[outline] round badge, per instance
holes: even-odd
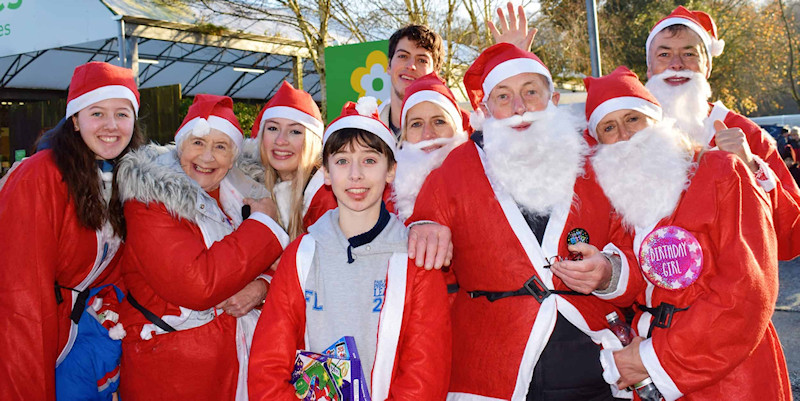
[[[567,245],[573,245],[577,243],[589,243],[589,237],[588,233],[585,229],[581,228],[576,228],[568,232],[566,239]]]
[[[699,243],[693,235],[684,229],[676,226],[665,226],[652,231],[643,240],[639,254],[639,260],[640,266],[645,276],[650,282],[659,287],[670,290],[678,290],[686,288],[698,278],[702,270],[703,254]]]

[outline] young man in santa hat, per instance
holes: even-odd
[[[453,359],[449,399],[461,400],[513,399],[612,400],[612,388],[604,382],[598,358],[600,347],[619,343],[608,329],[604,317],[614,307],[589,294],[596,290],[614,291],[617,279],[611,268],[628,262],[611,243],[611,208],[596,182],[590,166],[585,163],[588,148],[579,131],[580,123],[555,106],[558,101],[549,71],[535,55],[504,42],[486,49],[465,74],[465,84],[473,106],[486,116],[480,131],[467,142],[453,150],[439,168],[430,173],[419,194],[410,221],[433,221],[452,228],[454,249],[452,269],[460,287],[452,308],[453,337]],[[583,260],[563,260],[578,253]],[[596,247],[606,247],[608,253],[600,253]]]
[[[710,104],[711,89],[707,81],[712,69],[712,58],[721,55],[725,42],[717,38],[717,28],[712,18],[705,12],[689,10],[680,5],[669,15],[657,23],[651,31],[646,42],[648,88],[662,105],[666,116],[676,120],[678,126],[698,144],[730,152],[736,154],[755,175],[761,187],[773,198],[774,218],[779,240],[779,259],[789,260],[800,253],[800,214],[797,206],[800,202],[800,191],[782,160],[773,142],[759,126],[745,117],[727,109],[720,101]]]
[[[249,385],[250,400],[295,400],[295,388],[289,383],[297,348],[320,353],[344,335],[355,339],[364,371],[372,400],[444,400],[449,374],[451,336],[446,291],[441,272],[418,269],[406,255],[406,229],[402,222],[388,212],[382,198],[385,186],[392,182],[396,169],[394,136],[378,118],[376,101],[370,107],[362,99],[358,104],[346,103],[341,116],[329,125],[324,135],[323,164],[326,184],[331,186],[339,207],[326,213],[310,226],[307,234],[295,240],[283,255],[253,340]]]
[[[775,234],[771,227],[770,205],[748,168],[735,156],[727,152],[707,151],[696,145],[669,120],[662,122],[662,110],[658,102],[640,83],[637,76],[623,66],[603,78],[584,78],[588,94],[586,110],[590,134],[600,143],[592,161],[599,182],[615,209],[631,232],[631,240],[622,245],[638,254],[640,268],[626,273],[628,290],[613,300],[621,305],[637,304],[634,326],[640,336],[620,351],[602,350],[605,380],[622,388],[642,381],[649,376],[665,399],[707,400],[728,399],[733,395],[738,399],[790,400],[791,393],[783,351],[770,319],[777,296],[778,278]]]

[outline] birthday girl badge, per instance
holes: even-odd
[[[693,235],[684,229],[676,226],[665,226],[652,231],[645,238],[642,243],[639,255],[639,262],[644,275],[650,282],[659,287],[670,290],[677,290],[686,288],[698,278],[702,270],[703,254],[699,243]]]

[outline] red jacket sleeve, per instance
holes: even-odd
[[[778,256],[779,260],[790,260],[800,255],[800,200],[794,198],[788,190],[782,184],[778,179],[777,188],[768,193],[773,209],[773,218],[778,244]]]
[[[688,394],[718,381],[749,357],[762,339],[769,326],[778,291],[778,272],[774,232],[771,228],[768,202],[760,191],[752,184],[752,177],[746,166],[732,155],[726,165],[708,166],[726,177],[717,181],[715,194],[716,216],[713,227],[708,234],[712,244],[704,245],[703,258],[713,259],[711,270],[704,260],[704,270],[695,285],[702,284],[698,289],[689,288],[682,291],[698,291],[688,310],[677,315],[670,329],[654,331],[652,338],[654,350],[662,366],[683,393]]]
[[[248,392],[250,401],[297,400],[294,388],[289,382],[295,359],[296,350],[304,348],[305,310],[305,299],[302,293],[297,274],[296,261],[297,248],[302,237],[299,237],[287,247],[274,277],[255,331],[250,353],[248,380]]]
[[[338,204],[330,186],[326,185],[322,185],[314,194],[307,210],[303,218],[304,229],[307,231],[308,227],[312,225],[323,215],[328,211],[336,208]]]
[[[142,275],[158,296],[170,303],[197,310],[208,309],[233,295],[267,269],[282,253],[281,244],[268,227],[252,219],[247,219],[232,233],[207,248],[199,228],[193,223],[186,220],[172,217],[161,203],[146,205],[137,201],[130,201],[125,204],[125,215],[127,223],[126,253],[135,259]]]
[[[436,270],[428,271],[416,267],[412,260],[408,262],[408,285],[411,290],[407,295],[403,318],[404,322],[401,332],[396,365],[390,387],[389,400],[445,400],[449,386],[452,343],[449,300],[442,272]]]
[[[67,203],[66,189],[59,181],[34,179],[24,164],[30,164],[34,160],[28,160],[20,166],[5,184],[0,194],[0,257],[0,324],[3,331],[0,343],[0,400],[55,400],[55,364],[58,353],[58,317],[54,289],[54,285],[59,258],[71,259],[72,255],[58,255],[58,235]]]

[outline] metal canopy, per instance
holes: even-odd
[[[230,17],[209,15],[203,10],[184,7],[160,6],[158,1],[143,7],[141,3],[128,0],[86,0],[103,9],[119,28],[116,36],[82,43],[70,44],[0,57],[0,93],[4,89],[29,89],[66,90],[74,67],[89,61],[104,61],[120,65],[127,63],[136,71],[138,66],[139,86],[143,88],[180,84],[183,96],[193,96],[200,93],[225,95],[240,99],[269,100],[283,80],[294,81],[295,71],[303,76],[302,87],[320,102],[319,78],[310,60],[303,58],[309,54],[300,41],[300,34],[290,25],[271,22],[241,21]],[[197,22],[227,28],[218,35],[197,32]],[[53,26],[50,32],[46,24],[40,27],[41,35],[58,35],[59,26]],[[97,23],[106,25],[110,22],[104,18]],[[120,61],[120,55],[124,55],[131,60]],[[98,10],[89,14],[97,19]],[[275,13],[287,13],[276,9]]]

